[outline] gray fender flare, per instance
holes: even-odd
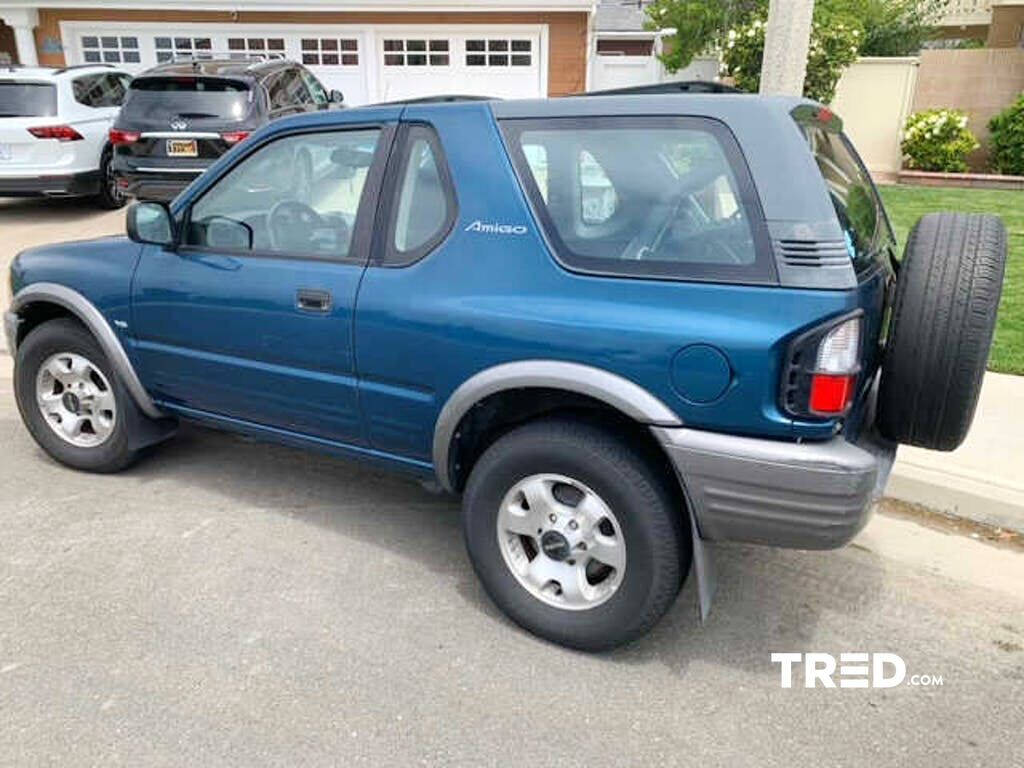
[[[560,389],[589,396],[606,403],[631,418],[652,428],[682,426],[682,420],[658,398],[632,381],[611,372],[583,364],[552,360],[534,359],[501,364],[483,370],[468,379],[453,392],[442,409],[435,426],[432,453],[436,477],[441,487],[450,492],[455,488],[449,472],[449,452],[455,432],[462,419],[476,403],[491,395],[511,389],[538,388]],[[711,551],[701,538],[689,499],[684,478],[678,477],[687,498],[686,513],[691,529],[693,552],[693,572],[696,579],[699,618],[704,621],[709,613],[716,582]]]
[[[483,370],[468,379],[453,392],[442,409],[435,425],[432,455],[438,482],[445,490],[453,491],[453,484],[449,472],[449,450],[457,427],[464,416],[474,405],[490,395],[513,389],[538,388],[560,389],[585,395],[604,402],[640,423],[658,426],[682,426],[679,417],[660,400],[630,380],[605,370],[582,364],[552,360],[534,359],[501,364]]]
[[[127,390],[142,412],[154,420],[166,417],[155,405],[143,386],[123,348],[120,340],[103,315],[91,302],[79,293],[65,286],[53,283],[36,283],[27,286],[17,293],[11,302],[11,311],[17,314],[26,307],[37,302],[45,302],[58,305],[66,309],[79,319],[91,332]]]

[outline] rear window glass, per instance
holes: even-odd
[[[251,109],[253,94],[248,84],[242,81],[221,78],[182,77],[150,78],[142,77],[132,81],[123,110],[131,115],[146,119],[160,119],[178,116],[191,119],[238,120],[246,116]]]
[[[854,154],[847,140],[841,133],[811,124],[799,123],[800,127],[813,153],[841,225],[855,269],[861,271],[874,263],[883,229],[881,204],[868,175]]]
[[[759,215],[751,184],[730,133],[715,121],[693,118],[664,118],[607,117],[546,120],[507,120],[502,125],[534,204],[561,259],[570,267],[601,273],[720,281],[765,282],[772,278],[769,260],[759,246]]]
[[[20,117],[53,116],[57,114],[57,101],[56,90],[53,85],[48,84],[13,82],[0,82],[0,117]]]

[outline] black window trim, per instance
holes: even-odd
[[[711,117],[682,115],[616,115],[612,116],[581,116],[550,118],[505,118],[498,121],[507,152],[534,216],[557,263],[570,272],[605,277],[768,286],[778,285],[777,268],[761,202],[751,173],[738,142],[730,129],[721,121]],[[681,262],[624,261],[582,256],[571,251],[557,230],[527,162],[519,137],[527,130],[577,130],[619,126],[668,127],[701,130],[711,134],[719,143],[737,184],[738,201],[745,212],[754,240],[755,261],[749,265],[725,265]]]
[[[419,262],[442,245],[451,234],[458,218],[458,199],[450,168],[437,131],[430,123],[421,121],[409,121],[401,124],[388,165],[378,216],[379,223],[371,256],[370,266],[386,268],[404,268]],[[412,142],[418,138],[425,138],[429,144],[437,165],[446,200],[447,214],[444,223],[434,235],[423,244],[409,251],[399,251],[395,246],[395,235],[397,223],[398,203],[402,184],[411,155]]]
[[[218,175],[194,200],[190,200],[186,208],[181,214],[179,241],[174,249],[181,253],[219,254],[242,258],[276,259],[359,265],[364,266],[370,261],[374,235],[375,210],[382,195],[386,166],[397,128],[393,122],[367,122],[303,128],[272,136],[250,147]],[[258,151],[280,140],[300,135],[347,132],[373,129],[380,131],[374,159],[370,167],[357,210],[349,255],[342,257],[336,255],[304,252],[271,251],[202,246],[184,242],[191,219],[193,207],[235,169]]]

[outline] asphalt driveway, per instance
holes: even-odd
[[[91,476],[56,466],[34,445],[16,415],[8,360],[0,368],[0,764],[17,766],[508,765],[555,766],[696,765],[862,765],[1005,766],[1020,764],[1020,725],[1024,720],[1024,554],[878,515],[855,545],[827,554],[739,546],[717,547],[719,590],[709,624],[696,621],[691,584],[650,637],[612,654],[591,657],[551,646],[516,629],[488,602],[471,570],[459,536],[457,502],[367,467],[189,427],[134,468],[117,476]],[[903,656],[909,673],[941,675],[943,685],[866,689],[782,689],[772,651],[891,652]],[[96,214],[79,204],[0,204],[0,266],[26,244],[118,231],[123,214]]]

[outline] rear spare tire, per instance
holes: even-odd
[[[997,216],[946,212],[925,215],[916,223],[908,239],[898,281],[889,338],[883,359],[880,383],[878,427],[883,435],[894,442],[947,451],[957,448],[964,439],[972,421],[991,344],[1002,286],[1007,247],[1006,230]]]

